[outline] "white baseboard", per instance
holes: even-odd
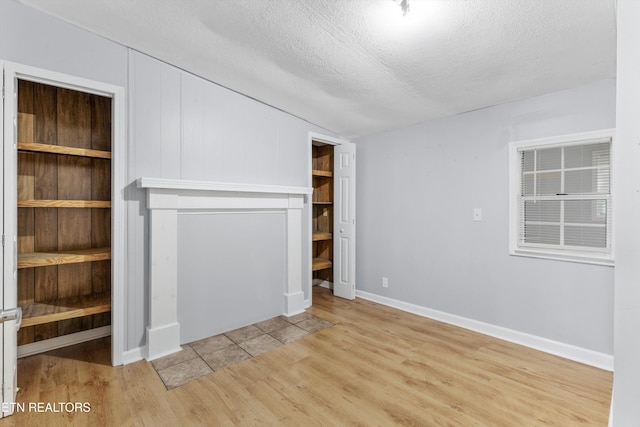
[[[413,304],[378,295],[363,291],[356,290],[356,296],[368,300],[414,314],[453,325],[541,351],[602,369],[613,372],[613,355],[606,354],[529,334],[455,315]]]
[[[122,360],[124,366],[125,365],[139,361],[144,359],[143,355],[146,354],[146,349],[143,347],[139,347],[132,349],[123,352]]]
[[[180,338],[180,324],[177,322],[167,324],[153,327],[147,325],[146,342],[144,358],[148,361],[150,361],[181,351]]]
[[[284,293],[284,306],[283,315],[288,317],[303,313],[305,308],[304,303],[304,293],[301,291],[297,292],[291,293]]]
[[[17,356],[19,358],[25,357],[44,352],[76,344],[111,335],[111,326],[104,326],[102,327],[88,330],[36,342],[19,346]]]

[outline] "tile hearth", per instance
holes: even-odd
[[[290,317],[280,316],[218,335],[197,341],[181,346],[182,351],[153,361],[152,364],[168,390],[178,387],[198,378],[299,339],[334,325],[332,323],[306,312]]]

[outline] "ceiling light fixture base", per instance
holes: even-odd
[[[402,10],[403,16],[406,16],[407,14],[410,10],[409,0],[394,0],[394,2],[398,5],[399,5]]]

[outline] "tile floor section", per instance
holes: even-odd
[[[334,324],[305,312],[291,317],[280,316],[222,334],[200,340],[182,346],[182,351],[153,361],[153,365],[168,390],[185,384],[195,379],[273,349],[324,329]]]

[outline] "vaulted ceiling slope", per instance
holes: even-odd
[[[410,0],[410,12],[404,17],[394,0],[21,0],[26,4],[124,45],[138,50],[347,137],[361,136],[476,109],[582,85],[597,80],[615,77],[615,0]]]

